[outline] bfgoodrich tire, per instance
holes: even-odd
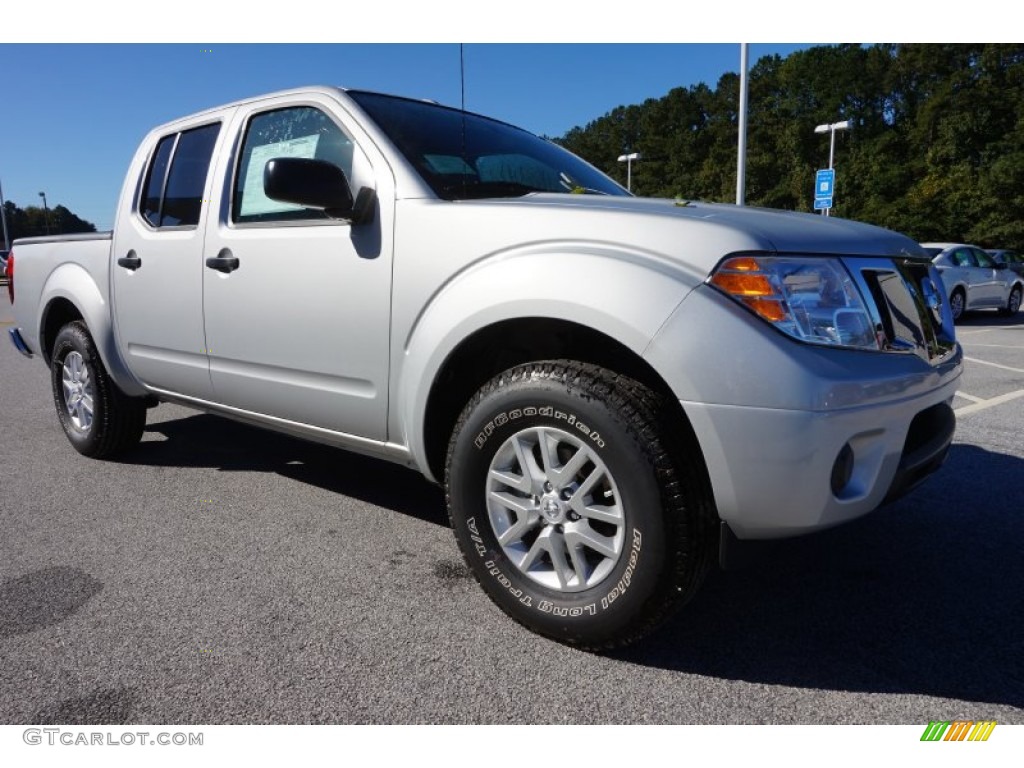
[[[529,629],[566,643],[599,651],[627,644],[647,634],[698,589],[711,559],[715,516],[702,459],[693,439],[664,430],[666,402],[644,385],[601,368],[566,360],[518,366],[486,383],[466,407],[458,421],[448,450],[446,484],[450,519],[461,550],[477,580],[500,608]]]
[[[146,413],[145,400],[126,396],[110,378],[104,367],[91,337],[84,323],[77,321],[65,325],[59,332],[55,340],[51,362],[51,380],[55,405],[62,428],[74,448],[84,455],[95,458],[104,458],[113,456],[137,444],[141,438],[145,423]]]

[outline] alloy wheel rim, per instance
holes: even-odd
[[[62,369],[62,386],[64,406],[73,427],[80,432],[88,432],[92,426],[94,413],[94,393],[92,379],[89,369],[80,353],[72,350],[65,358]]]
[[[954,318],[958,318],[962,314],[964,301],[962,295],[958,292],[951,297],[951,308]]]
[[[557,592],[572,593],[592,588],[609,576],[622,557],[625,538],[626,517],[618,487],[606,465],[588,444],[568,432],[550,427],[533,427],[521,431],[507,439],[496,452],[489,466],[486,485],[486,501],[491,527],[504,553],[518,571],[537,584]]]

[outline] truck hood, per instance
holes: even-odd
[[[906,236],[880,227],[834,217],[745,206],[648,198],[536,193],[515,200],[525,206],[561,207],[635,214],[682,219],[698,224],[702,222],[730,229],[750,240],[752,250],[794,253],[896,257],[930,258],[920,245]]]

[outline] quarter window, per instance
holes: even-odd
[[[155,152],[148,172],[142,204],[142,215],[153,227],[159,227],[163,191],[171,156],[178,134],[162,138]]]
[[[264,194],[263,181],[264,170],[268,161],[282,157],[319,159],[332,163],[341,169],[350,181],[352,177],[354,143],[329,116],[314,107],[293,107],[259,114],[252,117],[247,129],[236,173],[233,196],[232,217],[234,222],[241,223],[328,219],[323,211],[271,199]]]
[[[159,142],[148,169],[140,208],[141,214],[152,227],[197,226],[202,208],[204,191],[213,151],[220,128],[220,124],[213,124],[164,137]]]

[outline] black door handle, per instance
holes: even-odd
[[[207,258],[205,263],[207,267],[224,273],[229,273],[239,268],[240,262],[237,257],[229,256],[219,256]]]
[[[118,265],[132,271],[140,268],[142,263],[141,259],[136,255],[134,251],[129,251],[128,255],[117,260]]]

